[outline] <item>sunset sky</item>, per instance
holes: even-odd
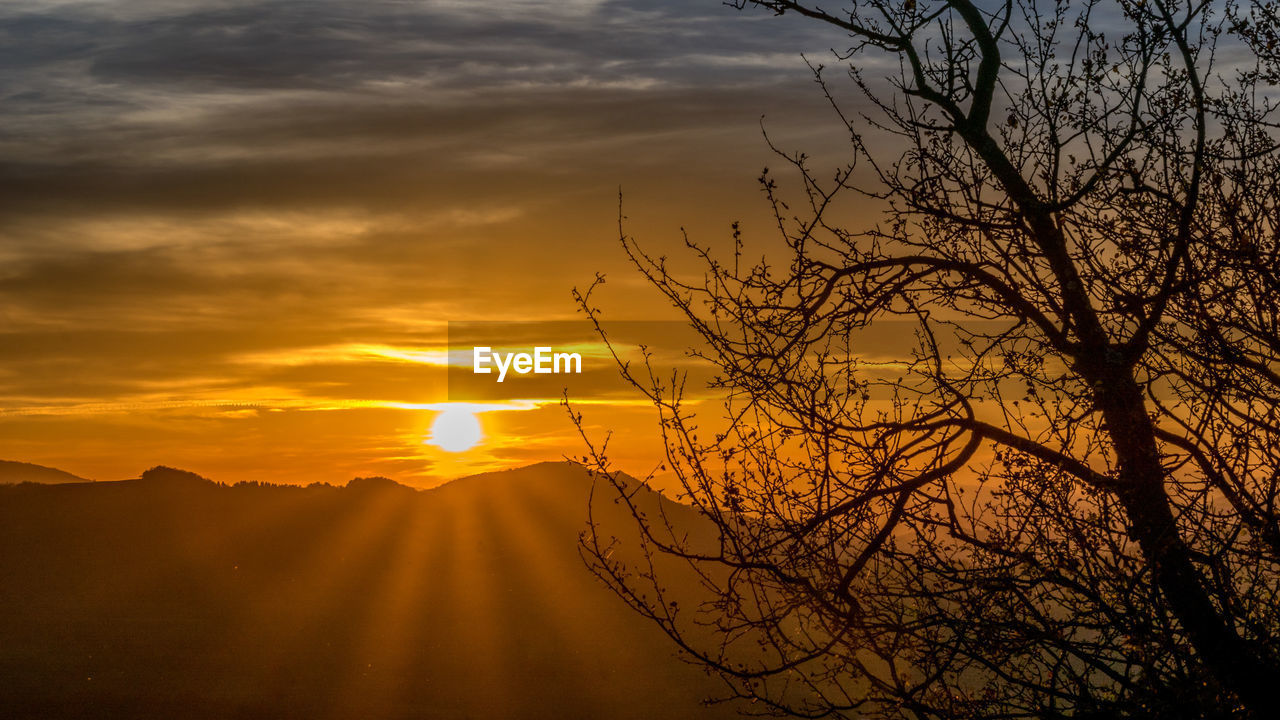
[[[607,273],[601,301],[612,320],[661,320],[673,316],[629,268],[615,238],[619,187],[624,192],[628,231],[657,252],[675,251],[682,225],[703,242],[725,242],[732,219],[767,238],[766,208],[755,183],[761,167],[775,161],[761,135],[761,117],[777,145],[817,153],[841,149],[841,134],[800,54],[825,63],[844,38],[810,23],[726,8],[717,0],[421,0],[417,1],[10,0],[0,10],[0,458],[49,465],[99,480],[133,477],[150,465],[170,464],[226,481],[343,482],[354,476],[383,475],[426,486],[461,474],[580,454],[580,444],[555,393],[511,394],[524,402],[478,406],[486,440],[470,451],[452,454],[423,443],[448,398],[441,366],[449,321],[541,322],[576,318],[569,290]],[[642,473],[657,451],[652,412],[603,381],[574,387],[592,427],[626,430],[619,452],[625,468]],[[588,358],[588,368],[603,372],[605,360]]]

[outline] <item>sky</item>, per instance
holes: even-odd
[[[679,251],[682,227],[701,241],[724,244],[734,219],[763,234],[769,221],[755,178],[774,158],[761,130],[782,148],[824,153],[841,163],[841,127],[826,107],[803,57],[826,62],[845,39],[836,31],[759,11],[739,12],[714,0],[419,0],[415,1],[7,0],[0,10],[0,458],[49,465],[101,481],[135,476],[155,464],[178,466],[224,481],[343,482],[355,476],[383,475],[425,487],[462,474],[580,455],[583,447],[551,387],[512,387],[507,398],[473,406],[485,439],[469,451],[452,454],[425,442],[451,399],[443,366],[450,322],[522,323],[532,344],[552,321],[584,322],[569,293],[604,272],[608,280],[598,296],[609,320],[669,320],[675,316],[627,263],[617,239],[620,191],[628,232],[659,254]],[[642,473],[660,459],[652,410],[617,387],[604,358],[588,358],[593,379],[573,388],[592,432],[616,431],[627,439],[614,445],[623,468]]]

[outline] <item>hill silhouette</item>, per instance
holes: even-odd
[[[155,466],[143,472],[137,481],[148,484],[165,484],[169,485],[182,484],[193,486],[211,484],[213,481],[196,473],[166,466]]]
[[[188,718],[594,718],[734,718],[729,707],[699,705],[717,687],[701,671],[674,658],[669,640],[631,612],[584,569],[575,544],[585,522],[590,480],[581,468],[555,463],[461,479],[421,493],[383,478],[363,479],[346,488],[327,486],[222,485],[170,469],[154,469],[137,480],[74,485],[21,485],[0,487],[0,704],[10,717],[71,718],[177,717]],[[625,528],[621,507],[599,502],[597,520]],[[672,504],[653,495],[643,502]]]
[[[0,484],[37,483],[43,484],[82,483],[91,481],[67,472],[53,468],[22,462],[0,460]]]

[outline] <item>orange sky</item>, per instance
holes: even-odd
[[[1,7],[0,154],[0,458],[50,465],[99,480],[130,477],[155,464],[174,465],[224,481],[333,482],[377,474],[424,486],[468,472],[581,454],[581,447],[555,392],[510,395],[524,401],[479,413],[486,440],[468,453],[448,453],[423,443],[446,395],[443,369],[429,359],[443,350],[450,320],[544,321],[576,318],[569,289],[608,274],[601,300],[609,319],[667,319],[671,314],[628,266],[616,240],[617,190],[625,191],[628,231],[659,253],[679,246],[682,225],[704,242],[726,243],[732,219],[765,238],[769,228],[755,178],[774,158],[760,135],[761,117],[777,144],[814,153],[841,148],[841,134],[799,54],[822,57],[843,39],[806,24],[728,9],[717,0],[519,0],[498,18],[462,1],[370,2],[191,0],[17,1]],[[657,460],[653,412],[599,383],[578,384],[593,431],[620,430],[616,449],[624,468],[641,473]]]

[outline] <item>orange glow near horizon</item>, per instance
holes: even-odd
[[[449,322],[588,322],[570,294],[606,274],[609,284],[593,295],[606,320],[672,320],[678,313],[639,275],[618,243],[619,185],[625,186],[626,232],[679,265],[686,238],[729,248],[732,222],[741,221],[749,251],[773,240],[774,220],[754,181],[775,156],[760,132],[763,113],[777,139],[813,152],[846,147],[845,127],[827,113],[800,52],[765,71],[756,48],[720,47],[724,55],[671,55],[653,43],[649,28],[613,22],[614,10],[597,3],[523,3],[517,18],[495,18],[460,3],[390,4],[353,4],[254,5],[226,14],[214,0],[185,3],[21,3],[0,11],[0,19],[25,24],[44,14],[88,36],[13,33],[22,91],[0,111],[8,120],[0,182],[8,189],[0,240],[0,459],[52,466],[92,480],[124,480],[162,463],[225,482],[332,483],[378,474],[424,488],[470,473],[580,456],[585,448],[549,380],[503,396],[527,401],[455,416],[469,437],[425,444],[451,397],[445,375],[471,360],[447,352]],[[612,449],[641,475],[662,460],[658,424],[638,393],[619,392],[613,359],[599,344],[530,336],[508,339],[511,351],[547,344],[578,352],[594,374],[570,394],[596,435],[614,431]],[[257,43],[255,33],[299,12],[292,42]],[[719,8],[671,7],[678,16],[734,21]],[[511,21],[543,29],[511,44]],[[178,44],[158,28],[198,29]],[[629,47],[620,66],[610,48]]]

